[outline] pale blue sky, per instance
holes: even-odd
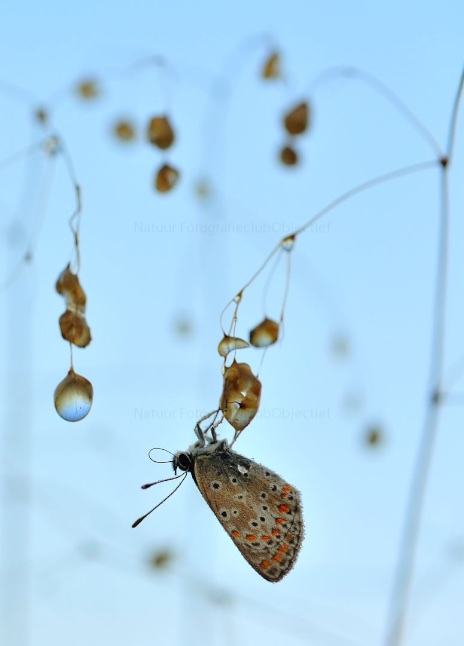
[[[187,2],[80,3],[75,8],[47,0],[41,3],[5,2],[0,9],[0,79],[30,92],[29,105],[1,93],[1,160],[31,143],[31,107],[50,103],[54,126],[67,144],[83,194],[80,279],[87,293],[92,345],[74,353],[75,369],[94,383],[94,408],[81,424],[69,425],[56,415],[51,394],[68,369],[69,353],[56,324],[64,306],[53,285],[73,249],[67,222],[75,200],[63,163],[57,159],[33,261],[0,300],[3,445],[14,443],[7,457],[13,476],[31,472],[28,512],[19,485],[2,483],[3,524],[13,522],[2,543],[1,582],[11,607],[25,600],[18,577],[30,571],[30,646],[160,644],[251,646],[271,640],[319,646],[381,645],[407,489],[424,414],[438,227],[438,173],[433,169],[366,192],[331,213],[296,241],[283,342],[269,351],[259,372],[264,386],[260,414],[237,442],[236,450],[278,472],[302,491],[307,534],[298,563],[285,580],[274,586],[260,579],[235,549],[188,478],[179,492],[135,531],[129,525],[170,491],[168,486],[141,492],[140,484],[170,475],[170,466],[150,463],[146,452],[155,445],[174,451],[190,446],[195,419],[216,406],[221,391],[219,315],[226,303],[244,285],[279,239],[349,188],[380,174],[435,157],[428,144],[380,97],[354,78],[312,85],[319,72],[338,65],[362,67],[392,88],[444,146],[462,64],[464,11],[461,2],[260,2],[242,3]],[[406,644],[410,646],[458,646],[464,641],[462,564],[456,555],[464,543],[462,512],[462,409],[454,405],[443,410],[424,518]],[[45,166],[37,155],[0,170],[2,282],[24,250],[22,241],[39,214]],[[113,118],[127,113],[143,128],[150,115],[168,110],[180,136],[169,158],[182,170],[177,191],[160,197],[151,190],[152,174],[164,156],[141,141],[131,147],[118,146],[109,136]],[[460,123],[450,193],[452,214],[446,367],[462,357],[462,186],[463,150]],[[289,171],[275,161],[281,140],[280,115],[291,104],[308,95],[314,106],[314,129],[301,140],[302,167]],[[270,43],[281,49],[288,82],[266,86],[257,77]],[[263,281],[245,300],[238,330],[244,335],[263,316]],[[78,103],[69,89],[88,75],[100,78],[104,96],[94,104]],[[176,573],[148,570],[143,559],[169,544],[177,551]],[[379,423],[387,439],[383,449],[369,452],[361,443],[366,426]],[[163,57],[170,72],[163,74],[153,67],[128,75],[129,66],[150,56]],[[333,337],[347,336],[352,353],[342,361],[330,351]],[[213,199],[203,204],[195,195],[195,183],[205,176],[213,185]],[[210,85],[218,77],[231,91],[224,101],[211,104]],[[195,333],[187,340],[176,336],[173,323],[188,315]],[[21,536],[30,536],[30,561],[21,561]],[[258,370],[261,356],[251,351],[240,356]],[[349,397],[359,402],[356,410],[346,411]],[[219,587],[227,597],[210,594],[210,585]]]

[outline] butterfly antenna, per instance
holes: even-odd
[[[160,447],[154,447],[149,451],[148,455],[149,459],[154,462],[158,464],[161,464],[168,463],[172,462],[172,459],[164,461],[159,461],[151,457],[151,452],[155,450],[158,450],[163,451],[169,453],[174,458],[174,454],[168,450]],[[154,483],[152,484],[157,484],[155,483]]]
[[[176,486],[174,490],[167,495],[167,496],[148,512],[139,518],[132,524],[132,528],[137,527],[144,519],[165,502],[175,493],[182,484],[186,477],[188,472],[169,478],[152,483],[147,484],[142,486],[142,489],[146,489],[154,485],[159,483],[177,479],[182,478],[181,482]]]

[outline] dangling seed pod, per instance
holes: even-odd
[[[250,344],[256,347],[267,347],[273,344],[277,341],[279,332],[279,324],[271,319],[265,318],[260,324],[250,331]]]
[[[309,122],[309,106],[307,102],[301,102],[284,115],[284,127],[288,134],[293,135],[299,135],[303,133],[307,130]]]
[[[281,148],[280,153],[280,160],[284,165],[289,166],[296,166],[299,162],[299,156],[297,151],[290,145],[286,145]]]
[[[119,141],[124,142],[131,142],[135,140],[136,134],[135,128],[131,121],[125,119],[121,119],[114,124],[113,129],[113,134]]]
[[[239,349],[243,349],[249,347],[249,343],[243,339],[236,337],[231,337],[225,334],[223,338],[218,345],[218,352],[220,356],[226,358],[230,352]]]
[[[165,163],[158,171],[155,180],[155,187],[158,192],[164,193],[168,192],[173,189],[177,182],[179,178],[179,171],[173,167]]]
[[[174,142],[175,138],[174,131],[167,117],[165,116],[158,117],[154,117],[150,120],[147,131],[147,137],[149,142],[162,150],[165,150],[170,148]]]
[[[64,420],[74,422],[79,421],[85,417],[89,412],[92,405],[93,395],[93,388],[91,383],[84,377],[76,373],[71,368],[64,380],[58,384],[54,394],[55,407],[58,413]]]
[[[234,360],[230,367],[226,368],[224,375],[224,379],[223,390],[220,403],[220,407],[225,417],[236,431],[242,431],[253,419],[258,411],[260,401],[261,389],[261,383],[257,377],[253,374],[249,365],[245,363],[238,363]]]
[[[265,62],[263,67],[261,73],[262,78],[266,80],[273,80],[281,78],[281,63],[280,54],[277,52],[272,52],[268,57]]]

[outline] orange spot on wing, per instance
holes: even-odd
[[[263,535],[262,537],[261,535],[261,541],[267,541],[271,540],[272,537],[267,535]]]
[[[290,486],[288,485],[286,485],[282,487],[282,492],[287,493],[288,493],[292,490]]]
[[[279,506],[279,511],[282,513],[287,513],[289,510],[289,506],[285,504],[283,504]]]
[[[280,554],[276,554],[274,555],[272,560],[278,563],[279,562],[282,560],[282,555]]]
[[[280,530],[276,529],[272,529],[271,531],[272,535],[278,535],[280,534]]]
[[[258,538],[254,535],[248,535],[245,537],[247,541],[252,542],[256,541],[257,539]]]
[[[281,518],[276,518],[275,522],[279,525],[284,523],[285,521],[285,519]]]
[[[240,536],[240,534],[237,530],[233,530],[231,533],[231,535],[237,538],[241,537]]]
[[[283,544],[277,551],[283,554],[287,551],[289,546],[287,544]]]
[[[266,560],[262,562],[261,561],[260,568],[264,570],[269,568],[270,566],[271,568],[271,562],[267,560]]]

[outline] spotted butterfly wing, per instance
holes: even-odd
[[[271,582],[278,582],[291,570],[297,558],[304,534],[301,499],[298,491],[275,473],[261,465],[236,453],[230,449],[224,440],[202,448],[194,449],[188,454],[182,454],[191,459],[190,471],[202,495],[223,527],[247,561],[262,577]]]

